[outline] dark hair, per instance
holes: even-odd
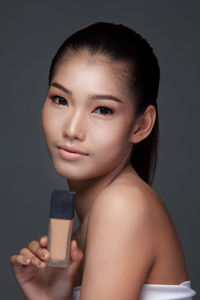
[[[80,50],[87,49],[91,55],[98,53],[102,54],[115,61],[124,62],[128,68],[128,75],[126,79],[129,92],[133,99],[136,111],[136,117],[144,112],[148,105],[154,105],[157,116],[151,133],[142,141],[134,145],[130,160],[132,165],[142,179],[151,185],[155,174],[158,152],[159,125],[157,105],[156,101],[158,93],[160,75],[160,71],[157,59],[151,47],[143,37],[133,30],[121,24],[117,24],[105,22],[98,22],[78,31],[67,38],[58,50],[52,61],[49,74],[49,86],[58,67],[69,52],[77,54]]]

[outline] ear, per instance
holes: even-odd
[[[146,109],[144,113],[140,116],[139,116],[134,125],[134,127],[131,136],[131,142],[136,143],[137,143],[146,138],[151,132],[155,122],[156,118],[156,110],[154,106],[153,105],[149,105]]]

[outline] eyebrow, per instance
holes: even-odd
[[[100,95],[102,94],[93,94],[89,96],[91,97],[90,98],[94,100],[102,100],[107,99],[112,100],[116,102],[123,103],[123,101],[116,97],[112,95],[108,94]],[[72,97],[72,91],[71,91],[65,87],[60,84],[56,82],[54,82],[49,85],[55,87],[59,89],[65,93],[71,95]]]

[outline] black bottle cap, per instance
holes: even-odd
[[[65,219],[70,220],[74,218],[74,204],[73,197],[75,193],[75,192],[68,191],[62,190],[53,190],[51,194],[50,216],[50,218],[63,219]]]

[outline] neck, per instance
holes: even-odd
[[[90,210],[95,200],[99,193],[105,189],[108,186],[118,177],[122,175],[122,173],[126,172],[127,169],[132,168],[130,164],[126,164],[122,167],[123,166],[118,166],[117,168],[106,174],[97,178],[87,180],[79,182],[75,181],[68,181],[68,185],[70,190],[76,192],[74,199],[75,199],[75,207],[79,220],[81,224],[86,216]]]

